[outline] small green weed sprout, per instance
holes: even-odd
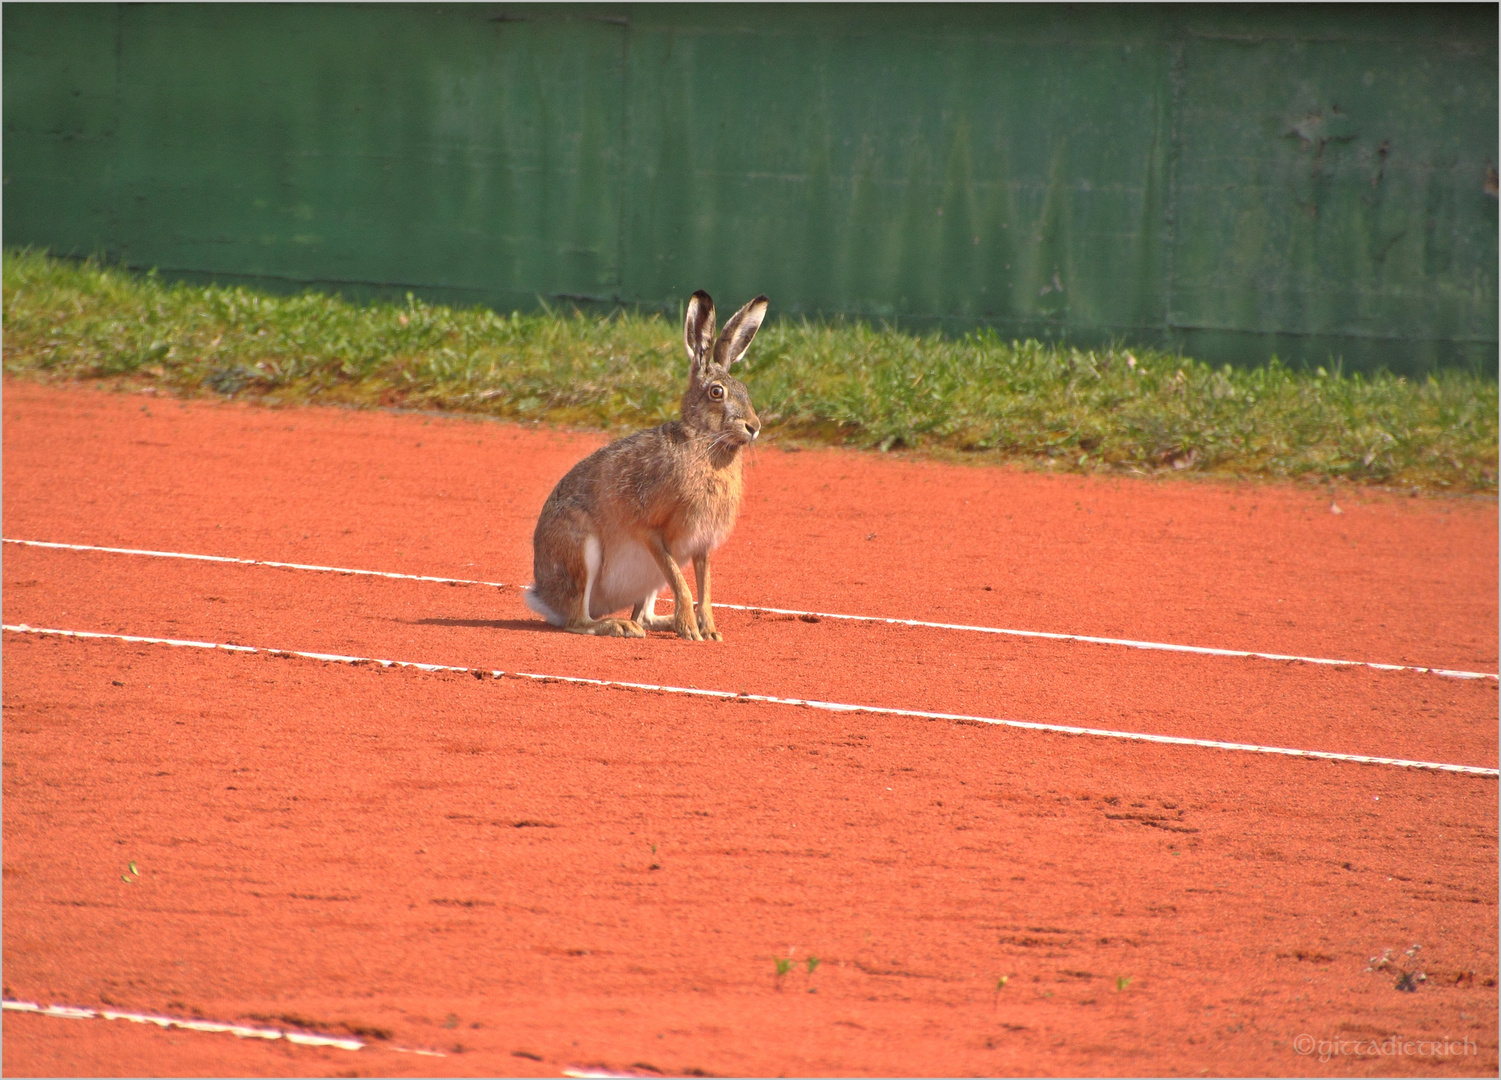
[[[1133,980],[1131,977],[1119,976],[1116,981],[1116,992],[1122,992],[1130,985]]]
[[[806,958],[807,973],[811,975],[822,961],[816,956],[811,955]]]

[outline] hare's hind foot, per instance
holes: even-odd
[[[670,630],[674,628],[674,617],[667,615],[656,615],[655,610],[655,605],[658,599],[658,593],[653,592],[635,604],[631,614],[631,619],[637,622],[648,631]]]
[[[616,618],[612,617],[579,624],[567,625],[562,628],[567,632],[599,636],[626,637],[644,638],[647,632],[641,625],[632,619]]]
[[[632,619],[649,631],[671,630],[685,640],[702,641],[706,636],[700,631],[696,614],[691,604],[686,612],[676,607],[672,615],[655,615],[654,608],[657,594],[653,594],[636,604],[632,612]]]
[[[713,631],[712,621],[705,631],[703,620],[696,617],[696,612],[688,618],[680,618],[676,609],[672,615],[659,615],[655,613],[655,605],[659,595],[653,593],[635,605],[630,617],[648,631],[673,631],[686,640],[723,639]]]
[[[673,631],[686,640],[704,640],[707,636],[694,627],[691,620],[685,620],[680,624],[674,615],[661,615],[637,620],[646,631]],[[715,640],[723,640],[716,635]]]

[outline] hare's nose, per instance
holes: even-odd
[[[758,437],[760,429],[759,422],[744,421],[748,437],[753,441]]]

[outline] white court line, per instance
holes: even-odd
[[[365,1044],[359,1040],[307,1035],[270,1028],[263,1028],[210,1021],[192,1020],[166,1016],[60,1005],[40,1006],[35,1003],[6,999],[0,1003],[4,1010],[26,1012],[49,1016],[74,1019],[108,1019],[154,1024],[163,1028],[176,1028],[205,1032],[234,1034],[238,1037],[271,1040],[284,1039],[306,1045],[328,1046],[349,1050],[360,1050]]]
[[[179,559],[197,561],[301,570],[453,584],[484,585],[500,588],[507,588],[504,583],[449,578],[316,565],[142,549],[119,548],[3,538],[4,543],[51,549],[95,552]]]
[[[1336,666],[1355,666],[1384,671],[1407,671],[1460,679],[1499,679],[1497,674],[1430,667],[1304,656],[1152,642],[1138,640],[955,624],[872,616],[810,612],[764,607],[752,607],[714,602],[713,606],[741,610],[835,619],[853,620],[1002,635],[1120,646],[1143,650],[1164,651],[1237,658],[1251,658]]]
[[[22,624],[0,624],[0,629],[12,632],[162,645],[303,658],[329,662],[411,668],[431,672],[452,672],[499,678],[503,677],[731,700],[806,707],[830,712],[861,712],[880,715],[991,725],[1033,731],[1111,738],[1168,745],[1195,747],[1466,774],[1488,777],[1501,777],[1501,770],[1493,768],[1287,748],[1024,721],[973,715],[937,712],[631,682],[364,657],[176,639],[60,629],[37,628]]]
[[[354,1051],[373,1045],[358,1039],[315,1035],[298,1032],[160,1015],[61,1005],[41,1006],[35,1003],[4,998],[0,1003],[4,1010],[30,1013],[61,1018],[120,1020],[199,1032],[233,1034],[241,1038],[255,1038],[267,1040],[281,1040],[300,1045],[330,1047]],[[436,1051],[411,1049],[396,1047],[382,1047],[399,1052],[441,1057],[448,1055]]]
[[[716,607],[734,610],[867,622],[1060,641],[1073,641],[1138,649],[1235,658],[1249,658],[1333,666],[1358,667],[1384,671],[1406,671],[1459,679],[1501,679],[1498,674],[1431,667],[1195,646],[1128,639],[970,625],[877,616],[820,612],[736,604],[716,603]],[[443,583],[512,588],[504,583],[324,566],[139,549],[118,548],[3,538],[3,543],[62,550],[87,551],[292,569]]]

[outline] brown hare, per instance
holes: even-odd
[[[523,594],[527,606],[552,624],[574,633],[642,638],[648,630],[671,629],[687,640],[721,640],[711,608],[709,556],[730,535],[742,495],[742,448],[757,439],[761,426],[744,385],[729,375],[730,366],[744,355],[765,316],[769,300],[760,295],[736,312],[716,339],[713,300],[700,290],[688,302],[683,338],[690,360],[689,382],[681,402],[681,418],[613,442],[580,461],[561,479],[544,504],[534,534],[534,582]],[[675,607],[672,616],[657,616],[653,607],[662,588],[671,587]],[[695,605],[681,566],[693,561],[699,602]],[[630,618],[609,617],[629,606]]]

